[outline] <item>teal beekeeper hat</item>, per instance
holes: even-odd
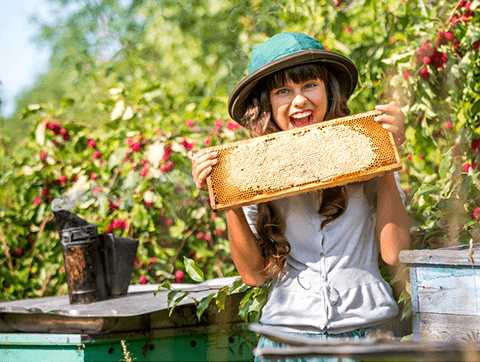
[[[348,98],[353,92],[357,84],[358,78],[358,74],[354,63],[349,59],[342,55],[326,50],[319,41],[303,33],[290,33],[286,32],[277,34],[263,43],[256,45],[252,48],[250,61],[248,70],[248,74],[234,89],[230,95],[228,102],[228,110],[231,117],[237,122],[242,124],[241,120],[246,110],[245,102],[261,79],[275,72],[285,68],[302,64],[316,62],[324,63],[329,66],[329,70],[338,78],[342,93]]]

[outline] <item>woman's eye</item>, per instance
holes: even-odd
[[[278,94],[287,94],[288,92],[288,90],[286,89],[280,89],[275,93]]]
[[[305,88],[312,88],[316,86],[316,83],[309,83],[305,85]]]

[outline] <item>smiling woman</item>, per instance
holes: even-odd
[[[279,88],[275,88],[270,91],[270,96],[273,119],[282,130],[286,130],[322,122],[326,114],[328,104],[325,83],[319,79],[309,79],[295,84],[291,79]]]

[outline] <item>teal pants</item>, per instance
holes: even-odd
[[[327,332],[323,334],[315,334],[307,333],[304,335],[312,336],[317,338],[330,339],[346,337],[351,338],[357,339],[365,337],[367,332],[376,329],[374,328],[363,328],[355,330],[338,334],[330,334]],[[276,360],[276,362],[341,362],[357,362],[351,359],[341,359],[334,357],[327,356],[329,357],[305,358],[286,359]],[[289,345],[285,343],[273,341],[263,336],[261,336],[257,346],[259,348],[289,348]],[[259,362],[264,361],[257,357],[255,357],[255,362]]]

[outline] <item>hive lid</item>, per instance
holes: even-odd
[[[465,266],[480,266],[480,243],[473,244],[472,250],[470,250],[470,245],[466,244],[437,249],[409,250],[404,250],[400,252],[399,257],[401,262],[407,264],[421,264],[442,265]],[[472,258],[468,258],[470,254]]]

